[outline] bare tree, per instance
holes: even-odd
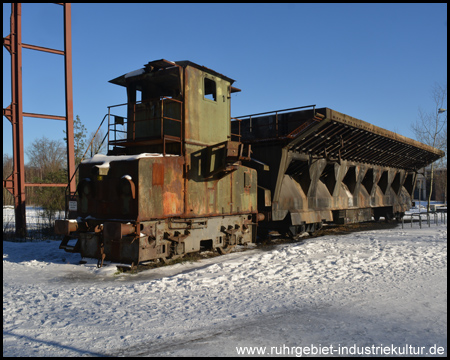
[[[34,140],[27,148],[26,152],[29,158],[29,165],[40,170],[38,176],[41,180],[44,179],[46,173],[59,171],[61,169],[65,167],[66,156],[65,158],[66,150],[62,141],[60,140],[51,140],[44,136],[42,138]]]
[[[76,166],[81,162],[82,156],[85,150],[86,144],[85,140],[86,136],[86,128],[81,121],[79,116],[77,114],[73,124],[74,130],[74,148],[75,164]],[[65,136],[63,141],[67,142],[67,138]],[[64,135],[67,133],[63,130]]]
[[[447,150],[447,114],[446,110],[447,94],[447,85],[442,86],[436,82],[432,89],[432,97],[434,104],[434,110],[427,112],[419,108],[419,119],[412,125],[412,129],[414,132],[417,139],[426,144],[444,151],[446,154]],[[432,162],[430,172],[430,191],[428,197],[427,209],[430,211],[430,203],[432,194],[434,174],[434,164]],[[446,165],[446,155],[445,158],[441,159],[441,165]]]
[[[7,179],[13,172],[13,159],[11,156],[7,154],[3,154],[3,179]],[[7,190],[3,186],[3,205],[13,205],[14,203],[14,199],[12,194]]]
[[[106,149],[105,136],[103,129],[99,129],[97,133],[93,132],[90,134],[89,138],[92,139],[90,144],[89,153],[90,157],[94,156],[95,154],[104,153]]]
[[[63,140],[50,140],[44,136],[35,140],[30,144],[26,150],[27,155],[29,156],[28,171],[29,176],[32,177],[31,182],[36,183],[65,183],[67,179],[66,156],[66,151]],[[51,187],[37,187],[33,194],[33,201],[43,208],[41,215],[47,219],[50,226],[57,212],[64,209],[65,199],[65,189],[61,187],[57,188]]]

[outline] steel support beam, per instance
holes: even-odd
[[[9,119],[12,124],[13,146],[13,174],[3,181],[3,186],[14,195],[16,236],[22,237],[26,236],[26,201],[25,186],[44,186],[67,187],[69,191],[69,197],[74,195],[76,191],[75,177],[73,176],[75,172],[73,120],[73,99],[72,66],[71,27],[71,4],[62,4],[64,11],[64,51],[52,49],[34,45],[23,44],[21,37],[21,3],[12,3],[10,23],[11,34],[3,39],[3,44],[11,55],[11,105],[3,110],[3,115]],[[25,183],[23,129],[23,116],[29,117],[42,118],[66,121],[67,152],[68,184],[35,184]],[[28,113],[23,113],[22,90],[22,48],[24,48],[61,55],[65,56],[65,102],[66,112],[65,117],[59,116]]]
[[[11,34],[4,40],[4,44],[11,54],[11,93],[10,118],[4,110],[4,115],[8,117],[12,124],[13,148],[13,163],[12,186],[15,208],[16,235],[22,237],[26,235],[25,195],[24,147],[23,146],[23,115],[22,110],[23,106],[22,101],[22,52],[21,29],[21,3],[11,3],[11,14],[10,23]]]
[[[65,91],[66,113],[67,156],[68,176],[69,196],[74,196],[76,191],[76,180],[74,175],[75,171],[74,142],[73,111],[73,93],[72,70],[72,58],[71,25],[71,3],[64,3],[64,41],[65,63]]]

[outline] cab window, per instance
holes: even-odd
[[[204,80],[204,98],[209,100],[216,101],[217,101],[216,83],[215,81],[205,77]]]

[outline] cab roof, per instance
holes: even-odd
[[[204,66],[197,64],[187,60],[177,61],[175,62],[163,59],[155,60],[148,63],[143,68],[129,72],[111,80],[108,82],[115,84],[127,87],[127,79],[134,77],[142,77],[146,74],[163,70],[168,70],[173,69],[177,67],[185,68],[189,66],[193,67],[205,72],[223,79],[233,84],[235,80],[228,77]],[[237,92],[242,90],[232,87],[232,92]]]

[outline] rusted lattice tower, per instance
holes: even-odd
[[[13,172],[7,179],[3,180],[3,186],[14,195],[16,235],[25,237],[26,231],[25,186],[45,186],[68,187],[69,196],[74,196],[76,190],[74,173],[75,169],[74,152],[73,111],[72,66],[71,31],[71,8],[70,4],[61,3],[64,9],[64,50],[58,50],[22,43],[21,34],[21,3],[11,3],[11,33],[3,39],[3,44],[11,55],[11,104],[3,110],[3,115],[12,123],[13,149]],[[66,122],[67,151],[68,181],[64,184],[47,184],[25,183],[24,156],[23,131],[23,117],[29,117],[46,119],[61,120]],[[64,56],[65,60],[65,116],[49,115],[23,112],[22,93],[22,48],[47,52]]]

